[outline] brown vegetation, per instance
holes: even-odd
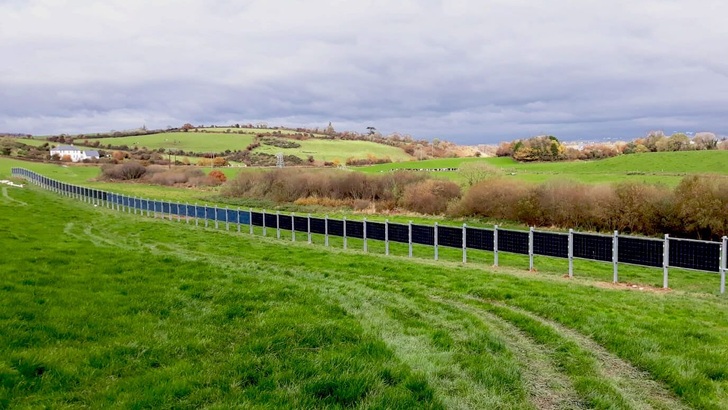
[[[572,182],[553,182],[537,185],[501,178],[488,179],[473,186],[463,197],[459,204],[451,208],[451,216],[476,216],[490,219],[517,221],[533,226],[568,228],[597,231],[613,231],[649,235],[656,235],[664,233],[703,239],[717,239],[728,233],[728,183],[725,179],[693,176],[688,176],[673,190],[666,187],[630,182],[624,182],[612,185],[589,185]]]
[[[223,189],[223,196],[265,199],[281,202],[294,202],[300,204],[331,204],[338,205],[345,204],[351,207],[363,209],[373,206],[379,209],[391,209],[397,206],[401,206],[409,210],[419,212],[444,212],[451,199],[460,197],[460,188],[450,181],[432,181],[426,174],[402,171],[380,175],[370,175],[361,173],[335,170],[307,170],[278,169],[268,172],[247,172],[239,174],[235,179],[228,182]],[[426,201],[414,201],[415,191],[428,196]],[[421,202],[431,201],[430,209],[415,208],[425,206]],[[431,181],[425,185],[419,184],[426,181]]]

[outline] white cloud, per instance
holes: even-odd
[[[423,138],[437,137],[473,143],[495,141],[546,132],[565,137],[632,137],[657,128],[709,129],[724,134],[728,102],[728,65],[723,58],[728,29],[722,18],[728,14],[728,4],[718,1],[556,1],[537,3],[529,1],[364,1],[342,0],[280,1],[84,1],[62,0],[0,1],[0,54],[6,57],[0,67],[0,131],[49,132],[79,132],[140,126],[159,127],[192,123],[280,121],[286,125],[341,124],[336,128],[361,130],[370,124],[385,132],[397,131]]]

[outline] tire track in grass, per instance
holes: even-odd
[[[467,316],[438,305],[423,306],[417,301],[396,292],[379,290],[354,281],[304,272],[297,272],[296,279],[311,284],[316,283],[316,290],[327,299],[333,300],[357,318],[364,328],[384,341],[400,360],[414,370],[426,374],[429,382],[448,408],[503,408],[518,409],[537,408],[528,401],[517,366],[504,342],[484,326],[477,326]]]
[[[589,338],[525,311],[519,311],[509,306],[493,304],[480,300],[482,309],[505,320],[529,334],[535,340],[550,348],[557,364],[564,369],[574,381],[574,386],[586,399],[587,406],[601,408],[655,408],[674,409],[687,408],[659,384],[627,363],[609,353]],[[185,257],[212,261],[219,265],[240,266],[240,261],[224,261],[217,257],[184,249],[170,249],[171,243],[165,242],[162,250],[149,243],[152,253],[174,254]],[[371,307],[359,313],[360,320],[373,320],[370,313],[377,313],[382,321],[396,326],[397,322],[383,306]],[[455,407],[494,406],[493,402],[488,403],[472,394],[463,400],[460,393],[456,399],[448,402]],[[95,244],[103,246],[118,246],[119,238],[101,229],[101,238],[87,230],[84,234],[96,237]],[[547,404],[559,409],[562,404],[569,406],[569,400],[534,396],[531,400],[539,406]],[[298,272],[297,277],[305,277],[329,283],[338,275],[332,272],[332,278],[320,273]],[[383,278],[370,276],[353,279],[369,287],[369,280],[394,285]],[[399,330],[393,337],[403,338],[402,343],[412,342],[407,328],[400,325]],[[350,293],[345,299],[338,298],[342,306],[349,304],[351,309],[359,309],[352,304],[355,298]],[[419,295],[428,295],[432,290],[420,285],[410,284],[416,287]],[[441,327],[446,327],[442,318],[427,317]],[[440,385],[451,399],[457,395],[447,391],[448,386]],[[362,288],[351,288],[351,293],[358,296]],[[336,280],[340,286],[347,283],[351,286],[351,281]],[[428,349],[428,344],[418,340],[420,347]],[[423,355],[418,355],[419,364],[424,365]],[[534,336],[534,332],[545,331],[546,335]],[[579,357],[572,361],[565,352]],[[578,373],[585,369],[586,376]],[[333,292],[334,297],[342,292]],[[390,290],[387,295],[396,294]]]
[[[476,302],[478,308],[498,316],[519,328],[538,342],[550,348],[555,361],[571,378],[576,388],[586,400],[589,407],[601,408],[648,409],[663,409],[668,410],[689,408],[658,382],[650,378],[649,374],[637,369],[627,362],[613,355],[588,337],[549,320],[540,317],[527,311],[507,305],[478,299],[469,298],[470,303]]]
[[[509,348],[514,354],[521,365],[522,372],[530,400],[537,408],[546,410],[557,409],[580,409],[584,408],[569,378],[560,371],[549,355],[549,351],[544,346],[537,343],[524,332],[496,315],[484,312],[468,304],[443,300],[437,296],[432,299],[450,305],[473,315],[488,325],[507,341]]]
[[[6,202],[18,204],[20,206],[25,206],[29,205],[27,203],[13,198],[9,195],[7,187],[2,187],[2,195],[6,200]]]
[[[275,278],[303,286],[338,304],[357,319],[370,334],[384,341],[400,361],[416,372],[424,374],[428,382],[448,408],[489,408],[530,409],[537,408],[529,403],[518,369],[504,343],[482,326],[474,331],[464,315],[454,318],[452,311],[443,310],[438,306],[423,306],[416,301],[395,292],[372,289],[331,272],[314,272],[279,268],[273,264],[265,264],[265,270],[278,273]],[[191,250],[169,242],[145,242],[140,248],[160,256],[171,256],[185,260],[203,261],[227,270],[244,270],[252,272],[264,268],[259,262],[244,262],[229,256],[222,256]],[[81,228],[70,223],[66,225],[67,234],[92,241],[95,246],[129,248],[124,240],[109,229],[104,229],[104,221],[98,226]],[[470,352],[464,353],[452,347],[459,344],[463,348],[479,349],[483,351],[479,357]],[[461,339],[451,340],[453,336],[441,329],[453,330]]]

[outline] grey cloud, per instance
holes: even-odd
[[[528,1],[347,1],[315,0],[303,3],[274,1],[146,2],[139,0],[59,4],[49,0],[36,1],[1,3],[0,52],[13,63],[0,65],[0,131],[51,132],[83,132],[141,126],[158,127],[194,123],[267,121],[272,124],[324,126],[331,120],[338,129],[364,130],[370,124],[385,132],[400,132],[427,139],[438,137],[466,143],[494,142],[545,132],[569,139],[609,137],[632,138],[652,129],[710,130],[728,135],[723,119],[728,113],[728,76],[722,56],[728,32],[720,17],[728,14],[728,6],[718,1],[573,2],[564,0],[539,4]]]

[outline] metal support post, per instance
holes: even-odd
[[[325,246],[327,247],[329,246],[329,242],[328,221],[328,215],[325,215],[324,221],[325,223]]]
[[[573,229],[569,229],[568,240],[568,274],[569,278],[573,278],[573,258],[574,250],[573,233]]]
[[[529,244],[528,242],[529,250],[529,271],[534,271],[534,250],[533,243],[534,231],[534,227],[529,227]]]
[[[295,213],[292,213],[291,216],[291,227],[292,241],[294,241],[294,243],[296,239],[295,220]]]
[[[343,220],[343,249],[347,249],[347,241],[346,222],[346,218],[344,215]]]
[[[494,253],[494,266],[497,267],[499,263],[498,239],[498,225],[494,225],[494,247],[493,245]]]
[[[385,222],[385,255],[389,255],[389,235],[388,231],[389,225],[388,219],[386,219]]]
[[[310,212],[307,216],[307,240],[310,245],[312,243],[311,224],[311,216]]]
[[[365,217],[363,220],[363,250],[365,253],[368,252],[367,239],[367,220]]]
[[[265,210],[262,210],[262,222],[263,232],[263,236],[267,236],[266,217],[266,215]]]
[[[612,256],[613,264],[613,283],[618,283],[619,278],[618,277],[618,232],[619,231],[615,230],[613,236],[613,258]]]
[[[280,211],[276,211],[276,235],[277,239],[280,239],[281,237],[280,224]]]
[[[726,281],[726,268],[728,256],[728,237],[724,236],[722,239],[721,253],[720,274],[721,275],[720,282],[720,293],[723,294],[725,293]]]
[[[463,263],[467,263],[467,225],[463,223],[462,232],[462,261]]]
[[[409,221],[408,226],[408,256],[411,258],[413,255],[413,250],[412,231],[412,221]]]
[[[669,235],[665,233],[664,237],[663,256],[663,288],[668,289],[669,260]]]
[[[433,237],[434,247],[434,260],[438,261],[439,257],[438,246],[438,224],[436,221],[434,225],[433,231],[434,239]]]

